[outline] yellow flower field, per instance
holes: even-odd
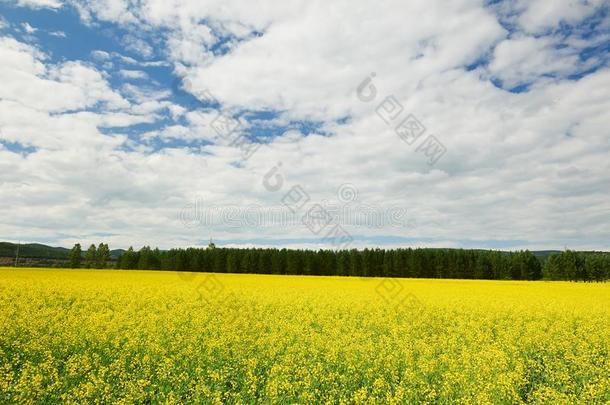
[[[0,403],[280,403],[284,404],[303,403],[610,403],[610,285],[554,282],[516,282],[247,275],[99,270],[4,269],[0,269]]]

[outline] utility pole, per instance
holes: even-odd
[[[18,267],[19,253],[20,246],[20,242],[19,240],[16,252],[15,265],[15,267]]]

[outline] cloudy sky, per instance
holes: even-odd
[[[242,245],[306,247],[431,246],[519,249],[610,249],[610,3],[602,0],[427,1],[367,1],[97,0],[0,0],[0,240],[44,243],[63,246],[104,241],[113,248],[148,245],[167,247],[205,245],[211,236],[221,246]]]

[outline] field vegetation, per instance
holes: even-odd
[[[380,403],[608,403],[610,396],[610,284],[603,283],[450,280],[187,273],[155,271],[17,269],[0,269],[0,403],[193,403]]]

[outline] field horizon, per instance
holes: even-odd
[[[120,274],[128,272],[133,272],[138,274],[155,273],[161,273],[174,274],[185,280],[189,280],[199,275],[203,276],[210,275],[280,277],[291,277],[296,278],[300,277],[313,278],[330,278],[364,280],[379,280],[388,279],[392,280],[435,281],[489,282],[512,283],[544,283],[565,284],[569,285],[576,284],[606,284],[610,285],[610,280],[594,281],[590,281],[574,280],[576,281],[543,279],[535,280],[488,279],[456,278],[414,277],[392,276],[371,276],[337,275],[301,274],[281,274],[259,273],[217,272],[193,270],[188,270],[180,271],[176,270],[154,269],[127,269],[105,268],[101,269],[95,268],[44,267],[26,267],[0,266],[0,272],[5,270],[12,271],[35,271],[46,272],[53,271],[86,273],[87,272],[113,274]]]

